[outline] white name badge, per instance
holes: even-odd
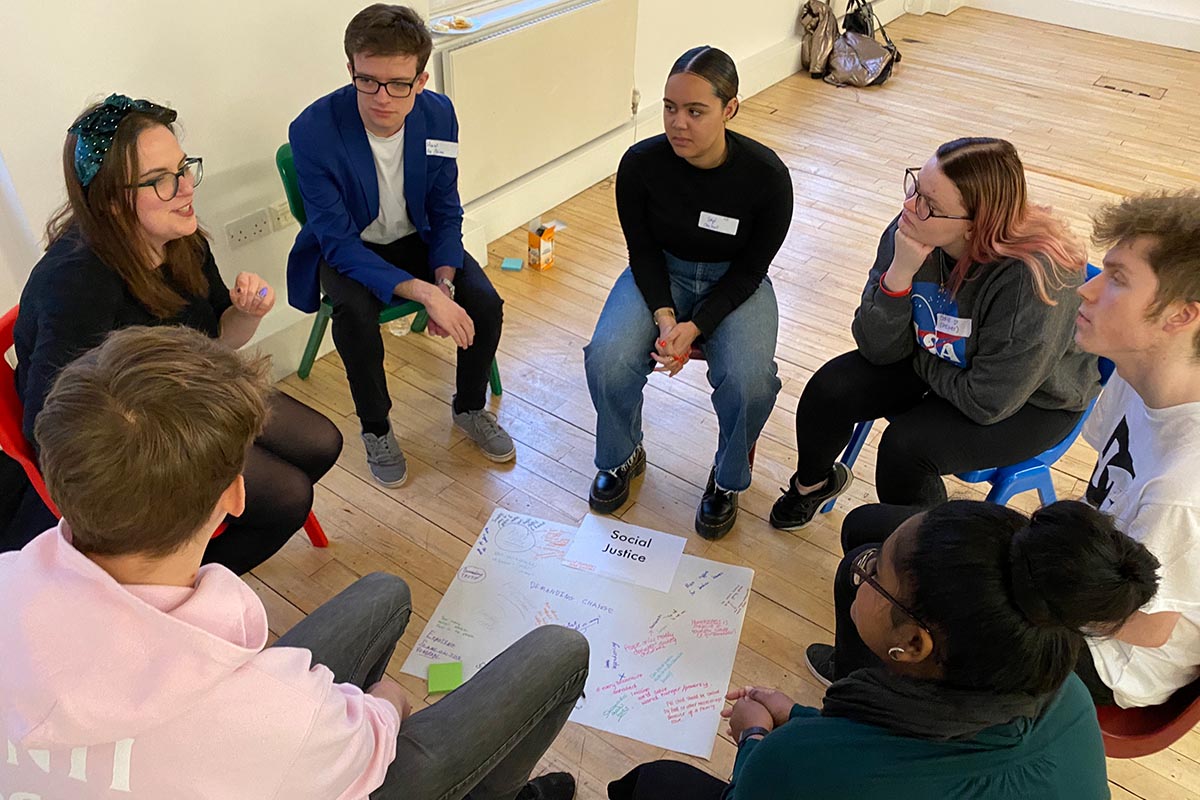
[[[459,143],[450,141],[426,139],[426,152],[427,156],[435,156],[449,158],[457,158],[459,151]]]
[[[736,235],[739,223],[738,219],[723,216],[707,212],[701,212],[699,219],[699,227],[703,229],[730,235]]]
[[[941,313],[936,315],[936,323],[935,328],[936,332],[960,338],[965,338],[971,336],[972,326],[972,320],[969,318],[961,318]]]

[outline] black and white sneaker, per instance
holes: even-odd
[[[781,530],[794,530],[804,526],[811,522],[817,511],[829,500],[837,497],[846,491],[853,482],[853,474],[850,468],[840,462],[836,462],[831,468],[825,483],[819,488],[808,494],[800,494],[795,487],[795,474],[781,497],[774,503],[768,520],[772,526]]]
[[[805,663],[811,673],[819,682],[828,687],[833,683],[835,673],[834,666],[835,650],[834,646],[815,642],[807,647],[805,653]]]

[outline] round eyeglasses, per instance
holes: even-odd
[[[928,198],[920,192],[920,188],[917,176],[920,168],[913,168],[905,169],[904,188],[906,199],[916,197],[915,208],[917,217],[923,221],[931,218],[957,220],[970,220],[970,216],[951,215],[939,214],[933,212]]]
[[[185,158],[180,169],[175,172],[162,173],[136,184],[132,188],[153,188],[157,196],[164,201],[169,201],[175,198],[178,193],[180,180],[185,177],[191,180],[193,187],[197,186],[201,183],[203,174],[203,160],[199,157]]]

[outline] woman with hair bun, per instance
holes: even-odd
[[[731,691],[732,708],[724,712],[739,748],[730,785],[673,761],[644,765],[610,786],[610,797],[753,798],[757,800],[808,798],[1057,798],[1079,800],[1109,797],[1101,736],[1089,692],[1075,671],[1087,636],[1109,635],[1155,594],[1157,562],[1145,548],[1116,529],[1109,518],[1083,503],[1063,500],[1028,516],[1012,509],[980,501],[952,501],[906,519],[882,544],[862,545],[846,555],[836,576],[837,648],[825,662],[836,666],[832,681],[820,709],[799,706],[780,691],[753,687]]]
[[[781,386],[774,357],[778,328],[778,306],[767,272],[787,234],[794,210],[790,171],[769,147],[726,128],[738,111],[738,74],[730,55],[707,45],[685,51],[671,67],[664,91],[664,133],[634,144],[623,156],[616,177],[616,206],[628,249],[629,265],[612,287],[585,353],[586,380],[597,415],[595,465],[598,471],[590,489],[589,506],[597,513],[613,513],[629,499],[630,483],[646,466],[641,417],[644,389],[651,370],[674,376],[687,363],[692,346],[702,339],[719,431],[717,449],[695,520],[696,532],[709,540],[725,536],[736,522],[739,493],[751,485],[749,454],[769,416]]]

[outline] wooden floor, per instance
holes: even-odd
[[[858,479],[838,510],[798,533],[777,533],[764,520],[793,467],[793,409],[807,378],[822,362],[852,347],[849,324],[881,231],[899,207],[903,167],[921,164],[940,142],[962,135],[997,135],[1014,141],[1023,156],[1035,199],[1056,206],[1083,233],[1095,207],[1122,194],[1200,184],[1200,54],[1130,42],[966,9],[949,16],[903,17],[889,28],[905,55],[902,67],[885,87],[855,92],[796,75],[745,101],[734,127],[773,147],[792,170],[797,205],[790,234],[771,271],[782,312],[778,356],[783,388],[759,446],[753,487],[742,497],[742,515],[732,533],[717,544],[692,533],[693,517],[718,436],[703,368],[694,364],[672,381],[655,375],[646,393],[646,441],[650,467],[619,516],[634,523],[688,536],[688,553],[755,568],[756,575],[731,683],[777,686],[804,703],[818,704],[822,693],[803,667],[803,649],[810,642],[832,640],[831,579],[838,560],[838,529],[844,510],[873,499],[874,435],[856,469]],[[609,179],[546,213],[571,225],[557,242],[557,266],[551,272],[500,272],[500,259],[524,254],[524,233],[512,232],[489,248],[490,276],[507,302],[499,359],[506,393],[491,404],[518,444],[516,464],[493,466],[449,422],[455,357],[449,342],[420,335],[384,336],[400,441],[409,461],[410,481],[400,490],[383,490],[369,478],[341,362],[334,354],[317,363],[308,382],[288,377],[282,388],[336,420],[347,443],[338,465],[317,488],[316,510],[333,544],[326,550],[312,549],[301,534],[249,579],[266,603],[275,634],[362,575],[381,568],[403,576],[412,588],[415,612],[389,672],[424,706],[423,683],[398,670],[491,511],[498,506],[551,519],[577,521],[585,514],[592,467],[594,418],[583,375],[582,352],[609,288],[627,262]],[[665,756],[663,749],[569,724],[542,764],[577,774],[582,798],[604,798],[606,783],[640,762]],[[1136,761],[1110,761],[1109,775],[1116,798],[1200,798],[1200,736],[1193,732],[1171,750]],[[1080,443],[1060,463],[1054,477],[1060,497],[1080,496],[1095,456]],[[1092,85],[1103,74],[1168,88],[1162,101],[1121,94]],[[720,736],[711,762],[691,761],[728,777],[736,748]],[[978,488],[956,485],[951,492],[981,498]],[[1030,509],[1032,496],[1016,502]]]

